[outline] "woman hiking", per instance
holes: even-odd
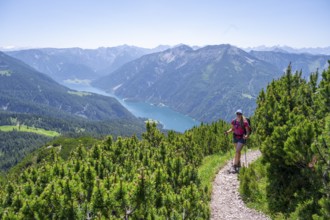
[[[246,139],[248,139],[250,132],[250,128],[249,124],[247,120],[243,115],[242,109],[238,109],[236,112],[236,118],[232,120],[231,125],[232,123],[232,127],[227,131],[224,133],[227,134],[233,131],[233,139],[234,145],[236,150],[235,155],[233,167],[233,171],[232,172],[236,173],[238,172],[241,165],[240,163],[241,153],[243,146],[246,142]]]

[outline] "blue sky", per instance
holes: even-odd
[[[227,43],[241,47],[285,45],[297,48],[308,47],[323,47],[330,46],[330,0],[324,0],[188,0],[0,0],[0,47],[51,47],[62,48],[71,47],[94,48],[105,46],[110,47],[125,44],[151,48],[161,44],[168,45],[184,44],[201,46]]]

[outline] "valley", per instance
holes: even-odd
[[[0,70],[12,73],[0,75],[0,101],[1,113],[19,113],[42,116],[67,120],[98,122],[113,121],[120,121],[124,122],[118,125],[122,127],[128,126],[132,128],[137,127],[143,129],[144,123],[135,117],[114,98],[90,93],[84,93],[73,90],[59,84],[46,75],[34,69],[22,62],[5,54],[0,52]],[[32,126],[30,123],[26,125]],[[118,130],[122,130],[118,126]],[[11,125],[9,124],[1,124],[4,125]]]
[[[135,116],[140,118],[144,118],[148,119],[153,120],[157,123],[160,123],[163,129],[172,130],[179,132],[184,132],[189,129],[200,124],[200,122],[186,115],[184,115],[179,112],[173,110],[167,106],[161,105],[156,105],[144,102],[140,102],[128,101],[121,99],[115,95],[111,94],[89,85],[73,84],[63,84],[70,88],[79,91],[85,91],[116,98],[119,102]]]
[[[56,48],[34,49],[6,52],[10,55],[22,60],[42,72],[53,78],[58,82],[71,88],[80,87],[96,87],[105,92],[98,94],[116,96],[119,101],[137,117],[150,118],[162,122],[166,129],[173,129],[181,132],[195,125],[194,120],[207,123],[221,119],[228,121],[232,119],[234,110],[242,107],[246,116],[251,116],[256,108],[256,97],[260,90],[265,88],[273,80],[279,78],[290,63],[294,71],[302,71],[304,78],[308,78],[311,73],[317,71],[322,72],[327,66],[328,55],[290,53],[283,49],[248,51],[229,45],[211,45],[199,48],[192,48],[186,45],[181,45],[174,47],[162,46],[152,49],[148,49],[125,45],[111,48],[102,48],[86,50],[79,48],[55,49]],[[178,128],[174,127],[185,122],[178,122],[168,126],[166,121],[178,116],[166,118],[158,116],[156,110],[162,115],[163,110],[174,111],[187,117],[189,126]],[[73,95],[84,95],[72,92],[68,92]],[[71,67],[64,69],[64,65]],[[158,106],[165,106],[165,108],[158,108]]]

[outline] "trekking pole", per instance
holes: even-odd
[[[248,166],[246,153],[247,149],[246,149],[248,146],[248,140],[246,140],[245,154],[245,167],[247,167]]]
[[[229,147],[231,161],[231,166],[233,166],[233,159],[231,151],[232,151],[232,147],[231,146],[229,146],[230,148]],[[228,140],[228,136],[227,139],[228,145],[231,145],[230,144],[230,142]],[[227,135],[228,135],[228,134],[227,133]]]

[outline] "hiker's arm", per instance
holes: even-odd
[[[250,127],[249,126],[245,126],[246,131],[246,135],[244,137],[245,139],[249,138],[250,132]]]
[[[231,128],[227,131],[225,131],[225,134],[227,134],[231,132],[232,132],[232,128]]]
[[[225,134],[227,134],[234,131],[234,126],[232,124],[232,128],[231,128],[227,131],[225,131]]]

